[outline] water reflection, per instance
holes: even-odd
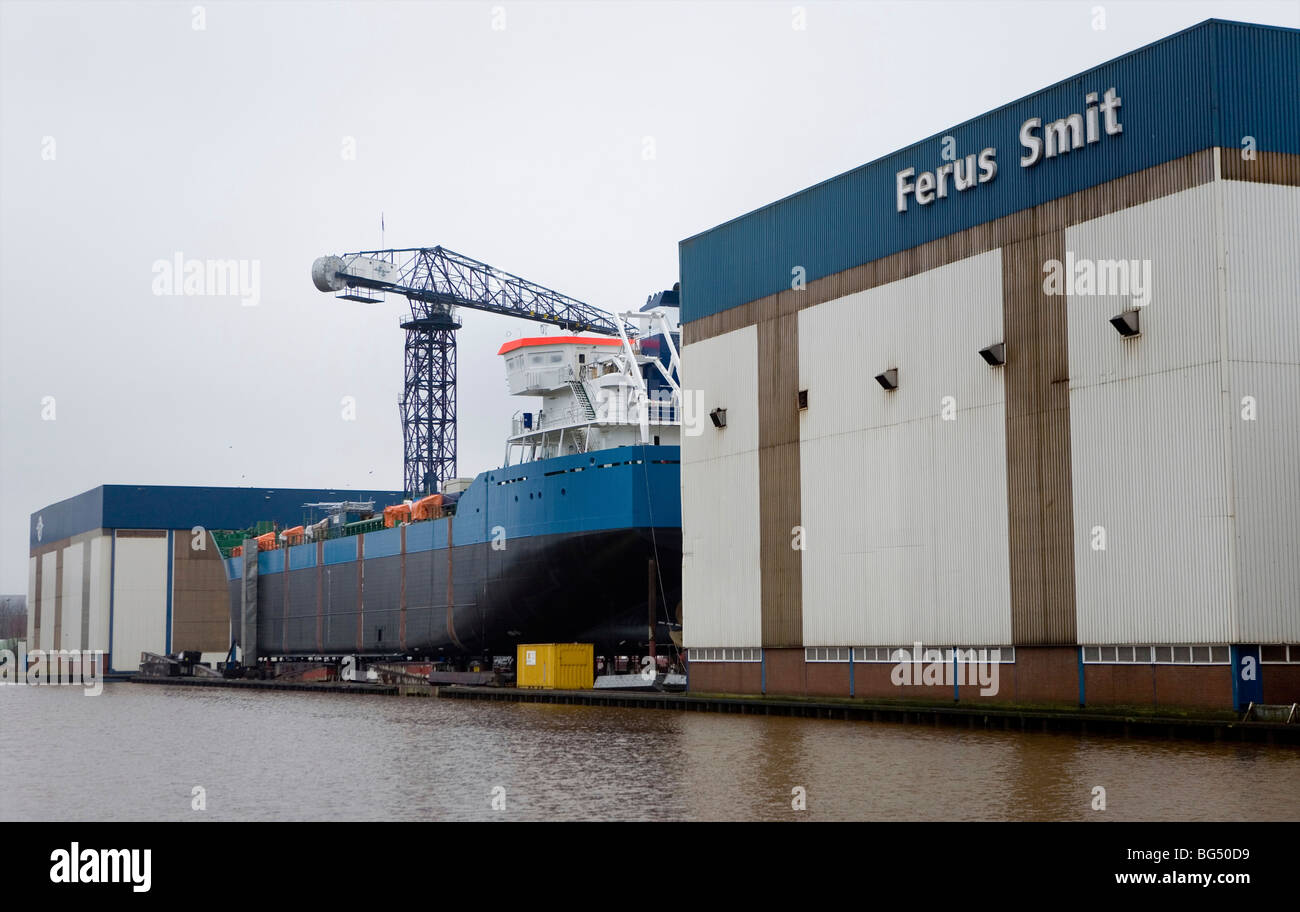
[[[7,819],[505,819],[940,820],[1295,819],[1300,816],[1300,751],[1286,747],[1153,741],[876,723],[601,708],[195,689],[113,683],[96,699],[71,689],[12,687],[0,694],[0,817]],[[207,811],[190,809],[194,785],[206,789]],[[1107,811],[1091,808],[1094,786],[1106,789]],[[806,811],[790,809],[795,786],[806,792]]]

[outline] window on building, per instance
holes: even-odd
[[[805,661],[810,662],[849,662],[851,650],[849,647],[805,647]]]
[[[1082,646],[1082,656],[1085,664],[1192,664],[1198,665],[1228,664],[1230,660],[1229,646],[1224,645],[1123,645],[1119,646]]]
[[[1269,664],[1280,663],[1300,664],[1300,644],[1281,644],[1277,645],[1261,645],[1261,661]]]
[[[723,647],[691,647],[688,652],[689,661],[694,662],[761,662],[761,649],[756,647],[743,647],[739,648]]]

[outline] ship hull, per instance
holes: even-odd
[[[656,642],[666,645],[681,597],[681,540],[677,448],[636,446],[589,457],[546,460],[480,475],[459,502],[457,516],[260,554],[256,586],[256,642],[242,645],[259,656],[405,655],[414,657],[512,655],[518,643],[591,642],[602,655],[641,654],[649,633],[651,562],[654,570]],[[237,557],[229,562],[232,623],[237,631],[244,613],[246,565]],[[601,528],[581,528],[599,517]]]

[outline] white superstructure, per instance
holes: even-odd
[[[506,342],[497,353],[505,359],[509,391],[514,395],[540,397],[540,407],[515,413],[505,455],[505,465],[628,445],[676,445],[680,444],[681,402],[677,341],[679,331],[677,307],[663,307],[641,312],[618,314],[621,321],[632,326],[633,333],[622,332],[618,338],[568,335],[527,337]]]

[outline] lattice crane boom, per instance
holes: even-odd
[[[439,247],[372,250],[318,258],[313,265],[312,280],[319,291],[339,293],[345,299],[370,302],[380,300],[367,292],[393,292],[407,297],[412,313],[400,325],[406,330],[404,395],[400,404],[404,442],[404,488],[412,496],[440,491],[443,481],[456,476],[456,349],[454,333],[461,325],[454,309],[460,307],[518,317],[556,326],[569,331],[619,336],[621,325],[604,311],[461,254]]]

